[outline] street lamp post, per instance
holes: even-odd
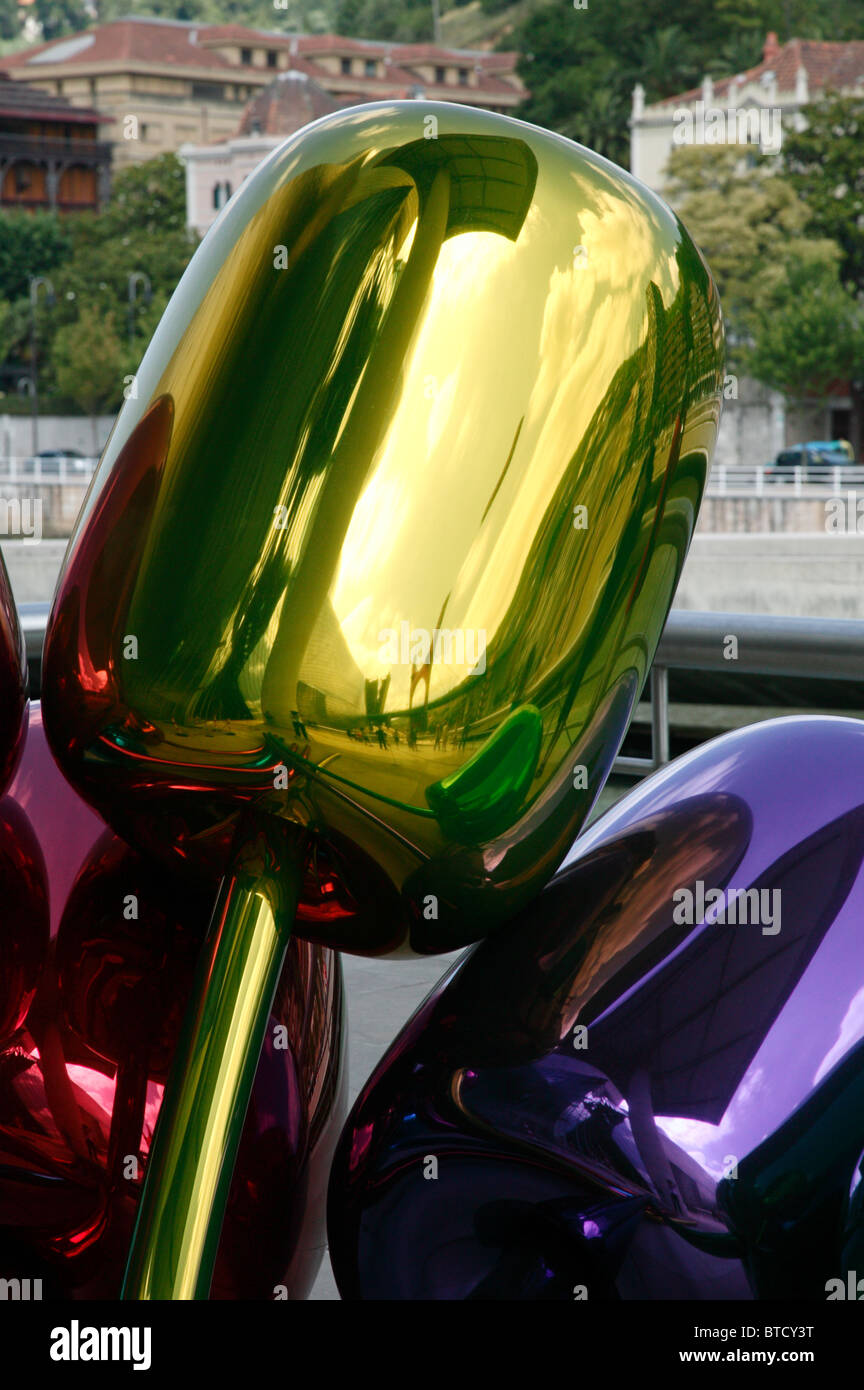
[[[38,390],[38,344],[36,311],[40,287],[45,290],[46,303],[50,308],[56,301],[52,282],[45,276],[31,276],[29,280],[31,378],[32,386],[31,394],[32,416],[32,451],[35,458],[38,454],[38,415],[39,411]]]
[[[139,272],[132,272],[128,278],[128,328],[130,351],[134,351],[135,315],[135,308],[139,283],[143,288],[143,296],[145,304],[149,304],[152,297],[152,289],[150,279],[146,274]]]

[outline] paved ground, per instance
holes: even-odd
[[[462,953],[456,952],[449,955],[413,960],[379,961],[347,956],[343,959],[348,1012],[349,1102],[353,1101],[380,1057],[435,983]],[[325,1258],[310,1296],[311,1300],[335,1300],[339,1298],[329,1261]]]
[[[343,957],[348,1013],[349,1105],[353,1101],[381,1056],[433,986],[458,958],[461,951],[447,955],[413,960],[380,961],[348,956]],[[310,1296],[311,1300],[337,1300],[339,1296],[328,1259],[325,1258]],[[634,783],[624,779],[613,779],[601,795],[596,814],[600,814]]]

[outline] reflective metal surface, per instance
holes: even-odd
[[[410,1021],[362,1092],[341,1139],[330,1180],[330,1255],[343,1297],[372,1299],[825,1299],[861,1265],[864,1107],[864,723],[841,718],[771,720],[713,741],[641,784],[577,841],[564,867],[531,907],[461,960]]]
[[[175,1054],[213,896],[127,849],[85,806],[59,775],[45,744],[36,705],[20,768],[8,794],[0,802],[0,1278],[42,1278],[45,1299],[117,1298],[170,1067]],[[341,967],[337,955],[325,948],[293,939],[279,977],[260,1053],[250,1059],[254,1079],[226,1199],[210,1294],[215,1299],[306,1298],[324,1251],[324,1197],[331,1153],[344,1113],[345,1055]],[[54,927],[49,937],[47,897],[50,886]]]
[[[0,553],[0,793],[6,788],[18,760],[26,731],[27,709],[27,670],[24,643],[3,558]]]
[[[102,459],[60,579],[45,650],[44,706],[51,746],[77,787],[130,842],[211,880],[226,867],[237,821],[252,802],[280,834],[298,826],[311,830],[296,929],[307,937],[366,953],[445,950],[481,935],[531,896],[558,864],[606,777],[655,648],[689,542],[715,436],[722,379],[722,330],[715,290],[699,254],[669,209],[622,170],[562,138],[475,108],[413,101],[341,111],[293,136],[245,183],[198,250],[153,339]]]

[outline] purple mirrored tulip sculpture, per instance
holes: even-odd
[[[639,785],[581,837],[549,886],[498,934],[466,954],[410,1020],[365,1087],[343,1133],[330,1179],[330,1251],[341,1293],[349,1299],[827,1299],[834,1282],[864,1264],[861,1166],[864,1126],[864,724],[851,719],[806,717],[770,721],[715,739]]]

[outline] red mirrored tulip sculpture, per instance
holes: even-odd
[[[697,250],[670,210],[623,171],[565,139],[478,109],[408,101],[340,112],[294,135],[245,183],[198,250],[155,335],[98,469],[60,579],[44,651],[44,708],[50,744],[68,777],[129,843],[221,888],[150,1160],[125,1292],[132,1297],[204,1296],[246,1099],[289,933],[369,955],[444,951],[482,936],[532,897],[558,865],[603,784],[650,664],[691,536],[717,426],[722,380],[722,331],[715,290]]]
[[[27,668],[24,644],[4,562],[0,554],[0,1046],[14,1036],[26,1013],[38,982],[48,935],[48,903],[44,859],[26,812],[14,799],[4,794],[20,758],[26,734],[27,711]]]
[[[6,789],[13,774],[23,746],[27,724],[27,666],[24,642],[4,561],[0,552],[0,793]]]
[[[64,1300],[115,1299],[120,1292],[154,1133],[212,903],[212,893],[131,850],[105,828],[61,777],[46,747],[35,705],[21,764],[8,794],[0,800],[0,1129],[0,1278],[39,1280],[43,1298]],[[331,1154],[344,1114],[343,1006],[340,959],[326,947],[292,938],[272,1004],[215,1252],[212,1299],[304,1299],[312,1284],[324,1250],[324,1195]],[[49,942],[46,888],[50,888],[55,930]]]

